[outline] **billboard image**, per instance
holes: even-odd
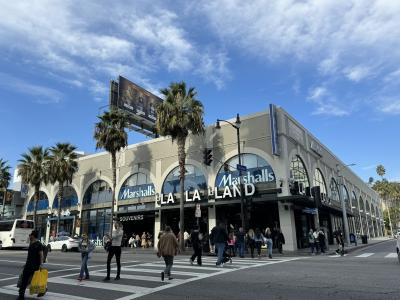
[[[118,94],[118,108],[128,112],[132,116],[132,120],[133,124],[142,128],[146,130],[152,131],[155,126],[156,118],[156,106],[164,100],[158,97],[123,77],[119,75]]]

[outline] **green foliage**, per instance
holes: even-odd
[[[75,151],[76,147],[68,143],[58,143],[54,147],[49,148],[50,154],[47,161],[48,176],[49,180],[52,184],[57,182],[61,185],[65,183],[71,183],[73,176],[78,170],[78,165],[77,160],[78,156]]]
[[[43,183],[47,183],[48,181],[46,162],[49,156],[49,150],[40,146],[36,146],[29,149],[27,153],[22,154],[22,159],[19,160],[18,171],[18,175],[21,176],[23,182],[31,185],[35,187],[39,187]]]
[[[384,166],[380,164],[380,166],[379,164],[376,168],[376,173],[381,177],[383,177],[385,175],[386,171]]]
[[[0,158],[0,188],[5,189],[7,189],[11,179],[11,175],[10,171],[11,167],[6,163],[8,162]]]

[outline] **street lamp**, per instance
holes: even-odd
[[[241,210],[241,221],[243,230],[245,230],[246,226],[245,226],[244,205],[244,198],[242,186],[242,179],[241,181],[242,174],[242,170],[241,168],[242,164],[240,146],[240,130],[241,122],[239,114],[237,114],[236,118],[235,123],[230,122],[230,121],[219,119],[217,119],[215,129],[221,129],[220,122],[224,122],[230,124],[234,129],[235,127],[237,135],[238,159],[240,167],[238,168],[239,174],[239,186],[240,190]]]
[[[339,199],[341,203],[342,209],[342,213],[344,228],[345,240],[346,238],[347,245],[351,245],[350,244],[349,227],[347,217],[346,205],[345,204],[344,198],[342,194],[342,189],[344,185],[344,180],[342,175],[340,175],[340,165],[336,163],[336,167],[339,180]],[[347,167],[357,165],[353,163],[352,164],[344,165],[344,167]]]

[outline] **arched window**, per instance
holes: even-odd
[[[49,204],[48,197],[46,193],[42,191],[40,191],[39,194],[39,199],[37,205],[37,211],[43,210],[47,210],[49,208]],[[33,195],[30,200],[27,210],[29,212],[33,212],[34,210],[35,200],[34,202],[35,196],[36,195]]]
[[[67,186],[63,188],[63,197],[61,207],[61,209],[73,207],[78,205],[78,197],[76,192],[74,188],[70,186]],[[58,196],[56,195],[54,200],[53,203],[53,209],[58,209]]]
[[[362,213],[366,213],[365,208],[364,201],[362,197],[360,195],[359,200],[359,211]]]
[[[342,196],[345,203],[346,208],[349,209],[351,208],[349,194],[347,189],[345,185],[342,185]]]
[[[259,156],[255,154],[245,153],[241,155],[241,164],[246,167],[247,171],[242,171],[242,175],[243,183],[251,183],[255,184],[260,183],[270,183],[274,189],[276,186],[276,180],[274,172],[271,166],[266,160]],[[239,162],[238,156],[236,155],[225,162],[222,166],[218,172],[215,184],[216,187],[221,188],[239,183],[239,171],[237,170],[237,166]]]
[[[358,204],[356,195],[354,191],[352,193],[352,202],[351,200],[352,204],[352,209],[358,209]]]
[[[97,180],[90,185],[86,191],[84,195],[83,202],[83,204],[96,204],[105,203],[109,202],[111,206],[112,196],[112,192],[111,188],[108,183],[102,180]]]
[[[300,157],[297,155],[295,155],[292,160],[290,166],[290,179],[297,182],[302,183],[304,188],[308,187],[310,186],[308,176],[308,174],[304,164]]]
[[[333,178],[331,178],[330,187],[330,199],[333,201],[340,202],[339,195],[339,191],[337,183],[335,179]]]
[[[185,165],[186,172],[185,176],[184,189],[186,191],[192,191],[196,189],[199,190],[207,190],[207,184],[206,179],[202,171],[197,167],[193,165],[187,164],[189,165]],[[180,171],[178,166],[171,171],[166,178],[163,184],[162,191],[163,194],[174,193],[180,193]]]
[[[313,185],[315,186],[319,186],[320,188],[320,193],[323,194],[327,195],[327,190],[326,183],[323,176],[321,171],[317,168],[316,167],[314,174],[314,180]]]
[[[151,181],[149,176],[144,173],[138,172],[131,175],[124,183],[120,190],[118,199],[121,200],[139,199],[141,198],[155,195],[155,191],[153,183]]]

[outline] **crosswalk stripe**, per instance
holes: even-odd
[[[137,275],[125,274],[121,274],[121,278],[124,279],[129,279],[142,281],[155,282],[161,282],[160,276],[151,276]],[[93,276],[105,277],[107,276],[106,272],[91,272],[90,274],[91,278]],[[184,280],[180,279],[174,279],[173,283],[174,282],[184,282]],[[166,283],[171,283],[171,281],[163,281]]]
[[[47,281],[51,283],[66,284],[74,286],[79,286],[102,289],[118,291],[132,293],[145,293],[149,292],[152,288],[148,288],[139,286],[130,285],[126,285],[111,283],[102,282],[88,281],[84,281],[80,282],[76,280],[63,277],[57,277],[53,278],[49,278]]]
[[[210,270],[214,271],[219,269],[218,268],[214,263],[214,267],[208,267],[202,266],[192,265],[191,266],[189,262],[186,262],[185,265],[181,265],[181,262],[174,262],[173,267],[174,269],[177,268],[191,269],[200,270]],[[163,265],[158,264],[147,264],[146,267],[148,266],[151,267],[159,267]]]
[[[163,271],[165,267],[163,266],[159,266],[162,268],[158,269],[154,269],[138,268],[126,268],[122,267],[121,269],[122,271],[135,272],[154,273],[159,273]],[[195,277],[200,276],[205,274],[203,273],[190,272],[178,271],[173,271],[174,274],[180,275],[193,276]],[[113,270],[116,270],[116,268],[113,268]],[[218,271],[217,267],[216,270],[217,271]]]
[[[362,254],[354,257],[363,258],[368,257],[373,255],[376,253],[364,253]]]
[[[61,294],[53,292],[47,292],[45,296],[44,296],[39,299],[46,300],[96,300],[92,298],[85,298],[85,297]],[[2,288],[0,288],[0,294],[5,294],[17,296],[18,294],[18,289],[15,284],[11,286],[7,286]],[[28,291],[25,296],[25,299],[38,299],[36,295],[32,295],[32,296],[28,295]]]
[[[202,261],[202,266],[198,266],[196,261],[193,262],[193,267],[195,268],[204,269],[203,265],[204,266],[209,266],[214,267],[211,269],[215,269],[216,267],[216,263],[214,262],[210,263]],[[236,268],[240,266],[242,266],[242,264],[235,264],[234,261],[231,265],[230,263],[224,264],[224,267],[232,267]],[[177,265],[189,265],[190,267],[190,262],[178,261],[179,262],[174,262],[174,267]]]
[[[396,253],[389,253],[389,254],[384,257],[386,258],[397,258],[398,254]]]

